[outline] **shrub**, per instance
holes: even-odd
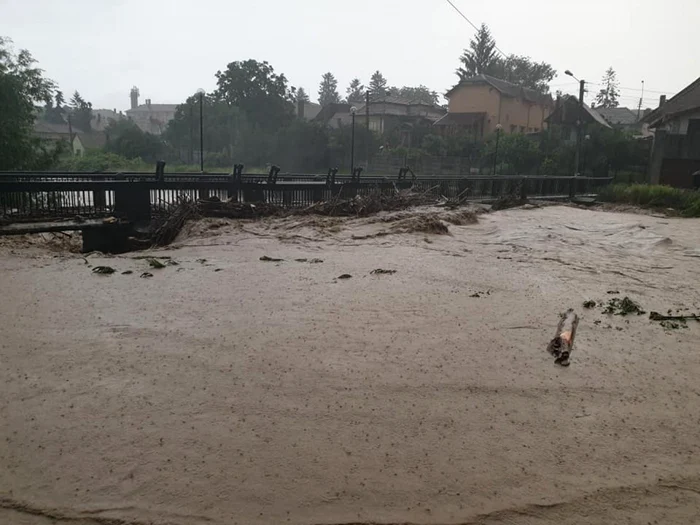
[[[682,215],[688,217],[700,217],[700,192],[660,185],[634,184],[615,184],[602,188],[599,194],[599,199],[603,201],[630,204],[646,207],[657,208],[672,208],[678,211]]]

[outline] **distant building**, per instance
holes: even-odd
[[[408,98],[395,96],[385,96],[370,100],[369,107],[364,103],[356,104],[356,123],[363,126],[367,126],[367,118],[369,114],[369,130],[382,134],[387,134],[397,129],[404,130],[417,125],[431,125],[445,114],[445,110],[441,107]],[[352,121],[351,104],[346,103],[331,104],[321,109],[315,120],[324,122],[332,128],[350,125]]]
[[[660,99],[659,107],[645,116],[641,121],[654,131],[654,141],[649,172],[649,177],[652,184],[665,184],[680,187],[693,188],[693,173],[700,171],[700,77],[668,101],[664,95]]]
[[[309,102],[298,101],[295,105],[295,115],[298,117],[308,121],[314,120],[320,112],[322,108],[320,104]]]
[[[118,121],[128,118],[121,111],[117,113],[116,109],[111,110],[109,109],[92,109],[91,129],[95,131],[104,131],[109,125],[111,121]]]
[[[613,127],[596,111],[584,103],[582,109],[576,96],[565,95],[557,99],[554,110],[545,120],[549,125],[557,125],[561,131],[561,138],[566,141],[575,142],[578,131],[578,122],[582,116],[584,133],[588,130],[590,130],[589,126],[597,126],[610,129]]]
[[[495,132],[499,123],[504,133],[537,133],[546,127],[546,120],[553,109],[554,104],[551,96],[486,75],[477,76],[463,80],[444,95],[448,98],[448,113],[434,124],[444,134],[466,132],[473,133],[476,139]]]
[[[103,148],[106,144],[106,136],[104,132],[96,131],[89,133],[85,133],[75,134],[73,140],[72,145],[73,153],[76,155],[81,156],[90,150],[98,150]]]
[[[63,140],[68,144],[72,143],[72,138],[81,131],[72,128],[67,124],[50,123],[43,120],[36,120],[34,124],[34,136],[44,140],[57,141]]]
[[[615,129],[623,130],[638,136],[650,136],[647,124],[642,123],[638,115],[641,117],[647,113],[640,113],[637,111],[622,107],[610,108],[594,107],[595,111],[612,127]]]
[[[135,123],[142,131],[157,135],[163,134],[169,122],[174,119],[177,108],[177,104],[153,104],[151,99],[146,99],[145,104],[138,105],[139,93],[138,88],[133,87],[130,94],[131,108],[125,112],[127,117]]]

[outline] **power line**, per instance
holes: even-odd
[[[480,30],[451,0],[446,0],[462,18],[468,22],[476,31]],[[503,52],[494,44],[494,48],[504,57],[507,55]]]

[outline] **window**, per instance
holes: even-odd
[[[520,133],[524,133],[525,132],[525,128],[524,126],[520,126]]]
[[[517,126],[513,125],[511,125],[510,128],[510,133],[515,133],[517,128]]]

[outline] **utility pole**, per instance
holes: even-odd
[[[74,153],[73,142],[74,137],[73,136],[72,126],[71,115],[69,112],[67,115],[67,121],[69,130],[70,150],[72,155]]]
[[[366,103],[365,107],[366,119],[366,126],[365,147],[366,151],[365,160],[365,169],[369,169],[369,155],[370,133],[370,92],[368,89],[366,92]]]
[[[203,174],[204,172],[204,154],[203,147],[204,149],[203,130],[203,101],[204,89],[197,90],[199,94],[200,124],[200,169]]]
[[[194,127],[193,114],[193,105],[191,102],[189,105],[189,160],[188,158],[189,164],[193,164],[194,160],[194,145],[193,147],[194,136],[193,125]]]
[[[580,87],[579,92],[579,112],[577,124],[577,145],[575,159],[575,177],[580,173],[581,159],[582,138],[584,123],[584,104],[585,84],[585,80],[579,80]]]
[[[581,159],[582,137],[584,125],[584,106],[585,84],[585,80],[578,80],[570,70],[565,70],[565,75],[570,76],[579,82],[580,89],[579,90],[579,108],[577,123],[577,144],[575,158],[575,169],[574,176],[577,176],[580,172]]]
[[[645,81],[643,80],[641,81],[642,87],[642,93],[639,101],[637,117],[637,121],[641,120],[640,119],[641,113],[641,109],[643,102],[644,95]]]

